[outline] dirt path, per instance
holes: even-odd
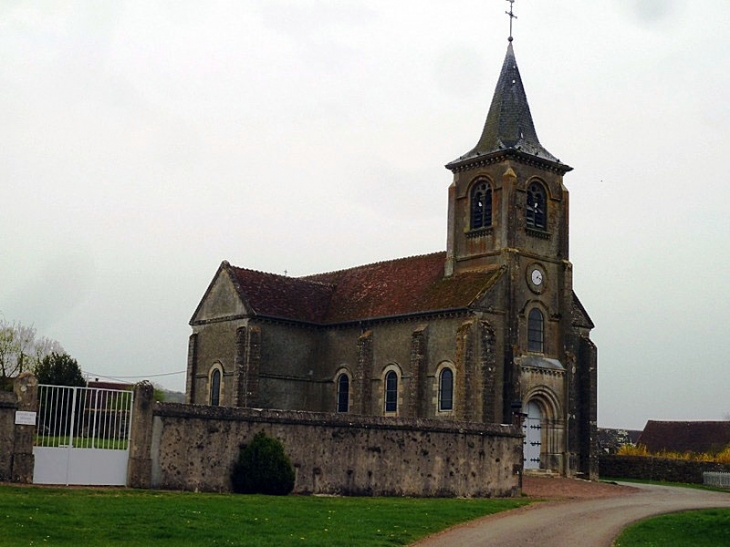
[[[716,492],[695,489],[631,484],[631,489],[615,490],[613,494],[604,490],[597,495],[571,496],[571,499],[539,503],[520,509],[474,521],[431,536],[415,544],[414,547],[538,547],[610,547],[614,539],[629,524],[649,516],[689,509],[720,507],[730,507],[730,493]]]

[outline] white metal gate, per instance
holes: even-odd
[[[542,420],[542,414],[538,405],[533,400],[527,404],[527,415],[523,423],[523,431],[524,435],[523,444],[523,449],[524,469],[539,469],[540,465],[542,430],[541,424]]]
[[[39,385],[39,406],[33,452],[35,459],[33,483],[40,484],[91,485],[126,485],[133,396],[133,391],[92,388]]]

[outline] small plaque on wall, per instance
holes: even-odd
[[[15,425],[36,425],[36,412],[26,411],[16,411],[15,418]]]

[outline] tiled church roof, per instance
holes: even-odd
[[[646,425],[638,440],[638,444],[644,444],[651,453],[658,453],[664,451],[683,453],[688,452],[702,453],[718,451],[730,445],[730,421],[657,421],[649,420]]]
[[[248,308],[258,315],[316,323],[321,322],[326,315],[333,290],[333,286],[306,280],[229,266],[229,270],[236,284],[240,295]]]
[[[445,252],[405,258],[299,278],[293,278],[234,267],[230,267],[241,296],[256,315],[316,323],[331,324],[378,318],[465,308],[471,304],[496,282],[502,270],[497,269],[481,272],[469,272],[450,277],[444,277]]]

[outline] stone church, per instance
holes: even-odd
[[[597,351],[589,336],[594,325],[572,288],[572,265],[569,259],[569,198],[562,177],[572,169],[540,145],[510,41],[481,137],[474,148],[445,166],[454,176],[448,191],[447,247],[444,251],[296,278],[261,272],[222,263],[192,317],[187,366],[187,403],[495,423],[512,423],[516,412],[523,416],[525,467],[596,479]]]

